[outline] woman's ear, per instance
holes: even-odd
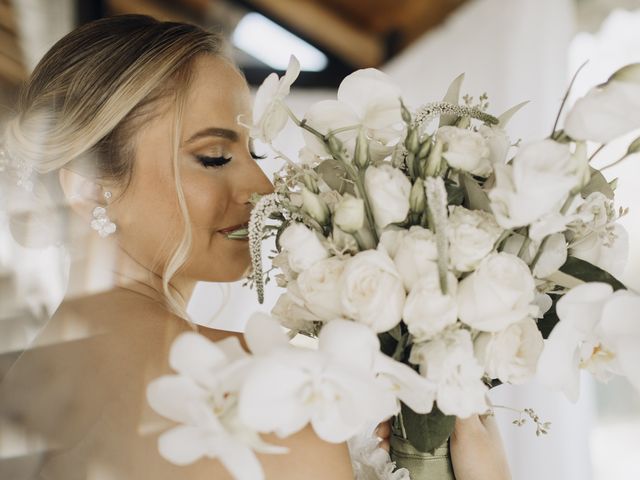
[[[79,215],[85,218],[89,218],[93,210],[97,205],[101,204],[103,199],[102,192],[102,187],[94,181],[67,168],[61,168],[59,171],[59,181],[63,192],[71,209]]]

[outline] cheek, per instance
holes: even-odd
[[[214,231],[227,226],[225,222],[231,195],[228,184],[221,178],[211,175],[206,174],[195,175],[188,177],[183,175],[183,190],[188,209],[191,222],[193,229],[197,231],[204,230],[211,233]]]
[[[171,175],[165,175],[156,170],[141,172],[134,178],[117,206],[117,221],[119,232],[118,240],[123,249],[136,260],[151,270],[157,273],[161,271],[175,243],[179,241],[183,227],[176,194],[175,184]]]

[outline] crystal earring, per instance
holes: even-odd
[[[100,206],[96,206],[93,211],[93,218],[91,222],[91,227],[98,232],[101,237],[104,238],[112,234],[116,231],[116,225],[111,221],[106,212],[106,208]],[[111,192],[107,191],[104,194],[105,200],[109,200],[112,196]]]

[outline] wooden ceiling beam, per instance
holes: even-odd
[[[107,9],[111,15],[135,13],[140,14],[149,15],[161,21],[170,21],[193,22],[193,19],[188,18],[173,10],[164,6],[158,2],[151,0],[107,0]]]
[[[382,63],[386,54],[384,41],[379,37],[361,30],[321,5],[310,1],[290,0],[248,0],[248,3],[272,17],[278,22],[292,27],[302,35],[356,67],[363,67],[376,66]]]
[[[28,76],[26,70],[22,64],[7,56],[2,52],[0,52],[0,75],[10,83],[16,85],[26,80]]]
[[[4,30],[0,29],[0,52],[11,58],[18,63],[22,63],[23,56],[21,47],[18,40],[16,36]]]
[[[14,16],[10,5],[6,4],[0,3],[0,26],[3,29],[15,34],[17,33],[17,29]]]

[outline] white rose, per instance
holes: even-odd
[[[434,263],[432,271],[423,276],[413,285],[405,303],[403,314],[403,320],[407,324],[409,332],[413,335],[416,342],[428,340],[448,326],[454,324],[457,320],[457,305],[456,300],[457,280],[453,274],[448,274],[447,294],[442,294],[437,267]]]
[[[508,154],[511,144],[510,140],[506,133],[502,128],[496,126],[482,125],[478,129],[478,131],[486,141],[490,151],[489,157],[492,164],[498,164],[502,165],[506,163]]]
[[[313,322],[320,320],[317,316],[310,312],[304,305],[304,301],[293,293],[298,290],[294,282],[290,282],[288,290],[279,297],[272,309],[271,314],[279,320],[281,324],[287,328],[298,331],[306,331],[310,332],[314,330],[314,326]]]
[[[449,259],[451,267],[460,272],[466,272],[474,270],[483,258],[487,256],[493,249],[495,243],[503,231],[490,213],[478,210],[469,210],[460,206],[451,206],[447,231],[450,244]]]
[[[301,272],[312,266],[316,262],[329,257],[329,253],[323,244],[319,235],[303,224],[299,223],[293,223],[286,228],[280,236],[279,241],[281,248],[286,251],[290,267],[296,272]]]
[[[406,290],[410,291],[412,287],[420,277],[431,272],[437,261],[438,255],[435,236],[430,230],[417,226],[412,226],[405,235],[401,236],[394,258],[394,262],[402,278]]]
[[[530,225],[549,215],[557,214],[572,188],[577,184],[576,169],[569,146],[547,139],[522,147],[510,165],[495,165],[496,184],[488,193],[491,203],[491,207],[498,223],[502,228],[509,229]]]
[[[490,159],[491,151],[487,142],[481,134],[470,130],[452,126],[444,126],[439,128],[436,134],[437,139],[443,142],[444,150],[442,155],[450,166],[456,169],[462,170],[476,175],[487,176],[491,173],[491,164]]]
[[[371,166],[366,170],[364,182],[377,227],[381,229],[390,224],[404,221],[409,213],[409,200],[412,184],[402,171],[388,164],[384,164],[378,167]]]
[[[505,252],[491,254],[482,261],[477,270],[461,281],[459,285],[457,297],[460,320],[473,328],[481,331],[496,332],[537,313],[539,308],[534,304],[535,292],[535,284],[534,279],[526,263],[516,256]]]
[[[390,257],[390,258],[394,259],[396,255],[402,239],[409,232],[405,229],[395,228],[390,228],[381,233],[379,240],[378,248],[386,252]]]
[[[566,261],[568,253],[568,247],[567,242],[563,233],[557,233],[549,236],[537,262],[533,270],[534,277],[542,279],[548,277],[560,269]],[[525,239],[524,235],[514,234],[508,238],[503,247],[503,251],[517,256]],[[527,249],[523,253],[523,259],[525,263],[530,264],[540,248],[540,242],[531,241]]]
[[[446,330],[429,342],[415,344],[411,350],[410,362],[419,365],[420,373],[437,384],[437,406],[445,414],[458,416],[464,418],[476,413],[483,413],[487,410],[486,395],[488,389],[482,380],[484,372],[474,355],[471,337],[469,330],[452,328]]]
[[[340,286],[343,312],[347,316],[370,327],[377,332],[388,331],[400,322],[406,295],[399,275],[392,260],[383,251],[375,250],[368,250],[359,253],[347,261],[344,269]]]
[[[481,333],[474,342],[477,357],[489,376],[496,378],[505,383],[520,384],[524,383],[535,375],[537,362],[544,346],[543,338],[534,320],[529,318],[509,326],[505,329],[496,333]]]
[[[342,230],[348,233],[355,233],[363,227],[365,215],[364,204],[362,199],[346,194],[336,207],[334,215],[334,224]]]
[[[309,268],[301,272],[297,280],[297,286],[299,295],[304,301],[306,308],[311,312],[323,320],[332,320],[336,318],[341,317],[340,280],[344,268],[345,262],[337,257],[330,257],[330,258],[318,261]]]

